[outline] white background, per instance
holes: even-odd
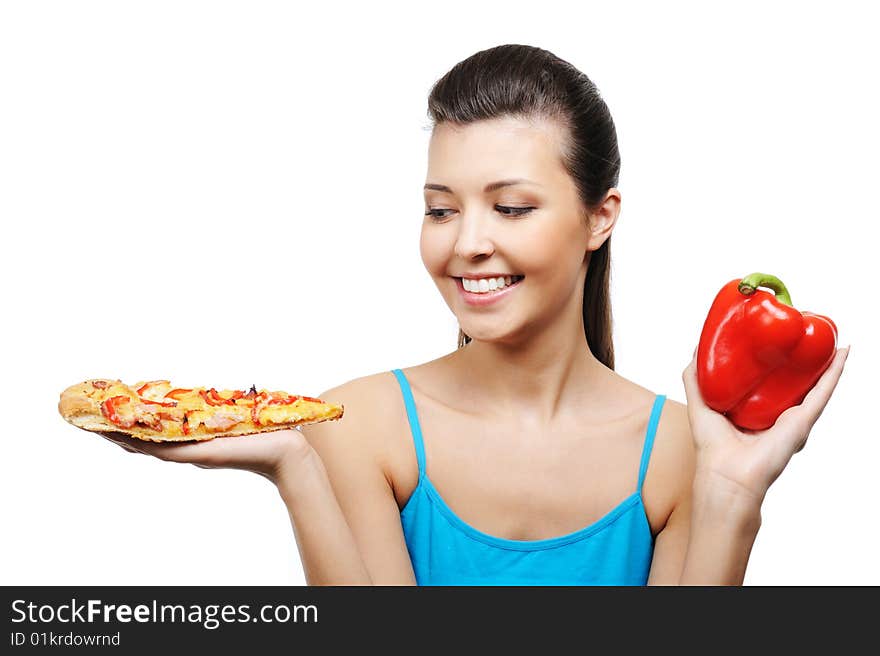
[[[788,285],[797,308],[831,315],[852,352],[839,387],[804,448],[768,492],[746,584],[880,584],[877,474],[880,458],[876,413],[878,157],[877,20],[864,3],[706,3],[548,2],[337,3],[310,10],[291,2],[5,2],[0,9],[0,211],[2,218],[2,394],[4,410],[0,581],[5,584],[297,584],[305,583],[286,509],[268,481],[243,471],[209,471],[134,455],[63,422],[55,408],[64,387],[90,377],[173,380],[185,385],[256,386],[314,394],[359,376],[424,362],[454,349],[458,326],[421,264],[418,249],[428,139],[426,101],[431,84],[458,61],[495,44],[522,43],[546,48],[583,70],[599,86],[616,122],[622,156],[622,214],[613,239],[613,301],[618,369],[623,376],[684,402],[680,373],[690,358],[711,299],[723,283],[756,270],[776,274]]]

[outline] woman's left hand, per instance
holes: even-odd
[[[800,404],[784,411],[771,428],[761,431],[747,431],[738,428],[724,416],[706,405],[698,388],[696,373],[696,354],[682,375],[686,392],[689,420],[697,452],[696,479],[702,485],[723,486],[729,494],[741,494],[760,505],[768,488],[782,472],[794,454],[803,449],[811,429],[823,411],[842,373],[849,352],[848,348],[838,349],[832,362]]]

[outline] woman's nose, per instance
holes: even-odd
[[[494,251],[494,244],[490,232],[489,219],[478,215],[462,215],[462,220],[458,223],[459,229],[454,248],[454,252],[459,258],[468,260],[484,255],[491,255]]]

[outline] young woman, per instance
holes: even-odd
[[[790,409],[766,432],[745,434],[704,404],[696,386],[693,360],[683,373],[688,405],[677,404],[615,373],[609,292],[610,240],[621,205],[617,183],[620,163],[614,122],[594,85],[583,73],[543,49],[506,44],[476,54],[453,67],[433,88],[428,102],[432,123],[421,245],[422,261],[460,325],[459,348],[435,361],[355,379],[319,395],[345,405],[345,419],[286,431],[193,444],[161,445],[105,434],[128,449],[176,462],[247,469],[273,480],[288,509],[309,584],[742,584],[766,490],[805,441],[840,377],[847,352],[842,349],[801,405]]]

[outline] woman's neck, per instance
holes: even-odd
[[[571,321],[557,323],[516,343],[504,343],[473,341],[448,356],[458,372],[465,371],[467,376],[457,376],[462,393],[475,403],[489,404],[499,413],[509,413],[540,425],[550,424],[561,408],[571,407],[583,401],[584,390],[599,390],[608,382],[611,371],[596,359],[589,349],[585,336],[582,322]]]

